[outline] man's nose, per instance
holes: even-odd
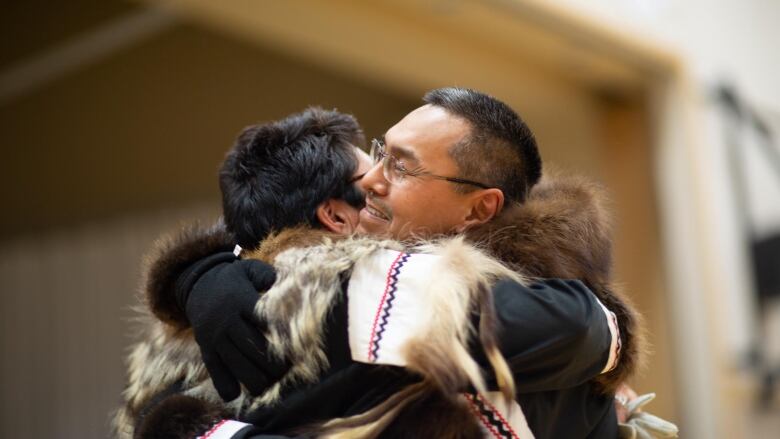
[[[360,186],[363,191],[368,193],[370,191],[380,196],[386,195],[388,190],[389,182],[384,178],[382,162],[380,162],[375,164],[363,177],[360,181]]]

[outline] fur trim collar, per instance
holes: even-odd
[[[532,277],[547,278],[580,279],[591,289],[605,306],[617,315],[621,336],[621,356],[616,368],[596,379],[605,393],[613,393],[617,386],[635,373],[641,363],[641,354],[644,349],[644,338],[641,317],[628,298],[619,291],[612,278],[612,230],[605,191],[599,185],[580,177],[568,176],[564,177],[546,177],[533,188],[525,204],[509,206],[497,219],[466,232],[467,239],[486,250],[490,254],[516,270]]]
[[[598,186],[579,177],[545,178],[533,188],[526,203],[509,206],[495,219],[481,226],[467,231],[466,236],[472,242],[486,249],[490,254],[529,276],[578,279],[590,285],[604,284],[609,280],[611,269],[611,224],[607,212],[604,191]]]
[[[189,327],[186,316],[177,304],[173,293],[176,281],[184,270],[199,260],[216,253],[226,251],[232,251],[235,245],[235,241],[220,219],[213,227],[205,228],[195,224],[186,227],[175,235],[164,236],[157,240],[152,250],[145,256],[143,266],[145,299],[154,315],[162,321],[178,329],[185,329]]]

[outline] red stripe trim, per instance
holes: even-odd
[[[495,438],[502,439],[501,435],[479,411],[476,406],[473,400],[473,396],[467,393],[464,393],[469,404],[471,410],[489,432],[492,433]]]
[[[380,302],[373,322],[369,345],[368,348],[368,357],[369,361],[375,360],[372,353],[375,342],[375,338],[378,321],[383,307],[385,303],[392,280],[391,277],[394,268],[404,253],[400,251],[398,255],[395,259],[388,270],[386,277],[386,284],[384,292]]]
[[[519,439],[518,435],[514,431],[508,421],[501,415],[500,411],[495,408],[488,400],[480,395],[477,395],[483,403],[498,417],[511,434],[513,438]]]
[[[208,439],[211,436],[223,425],[227,422],[228,422],[228,419],[224,419],[215,425],[201,437],[204,439]]]

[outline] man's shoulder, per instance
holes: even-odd
[[[490,222],[466,231],[468,240],[477,244],[505,263],[529,276],[544,278],[556,278],[579,279],[590,285],[600,285],[608,282],[610,276],[612,231],[606,201],[605,191],[598,185],[583,177],[554,175],[546,177],[534,187],[525,203],[507,206],[501,214]]]

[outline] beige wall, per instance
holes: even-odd
[[[0,216],[0,237],[62,224],[72,224],[138,210],[156,209],[172,203],[218,198],[216,174],[220,160],[239,130],[250,123],[277,118],[314,104],[356,113],[369,136],[379,135],[386,126],[417,105],[418,97],[400,96],[354,80],[348,80],[308,64],[298,62],[285,55],[263,50],[184,24],[148,42],[129,49],[0,107],[0,141],[5,155],[0,162],[0,189],[6,215]]]
[[[163,230],[173,230],[181,219],[214,220],[217,210],[207,204],[140,215],[130,215],[114,220],[88,224],[7,240],[0,247],[0,288],[3,304],[0,308],[0,389],[0,437],[108,438],[108,413],[118,406],[124,382],[123,363],[133,328],[131,307],[139,304],[134,295],[139,281],[141,257]]]

